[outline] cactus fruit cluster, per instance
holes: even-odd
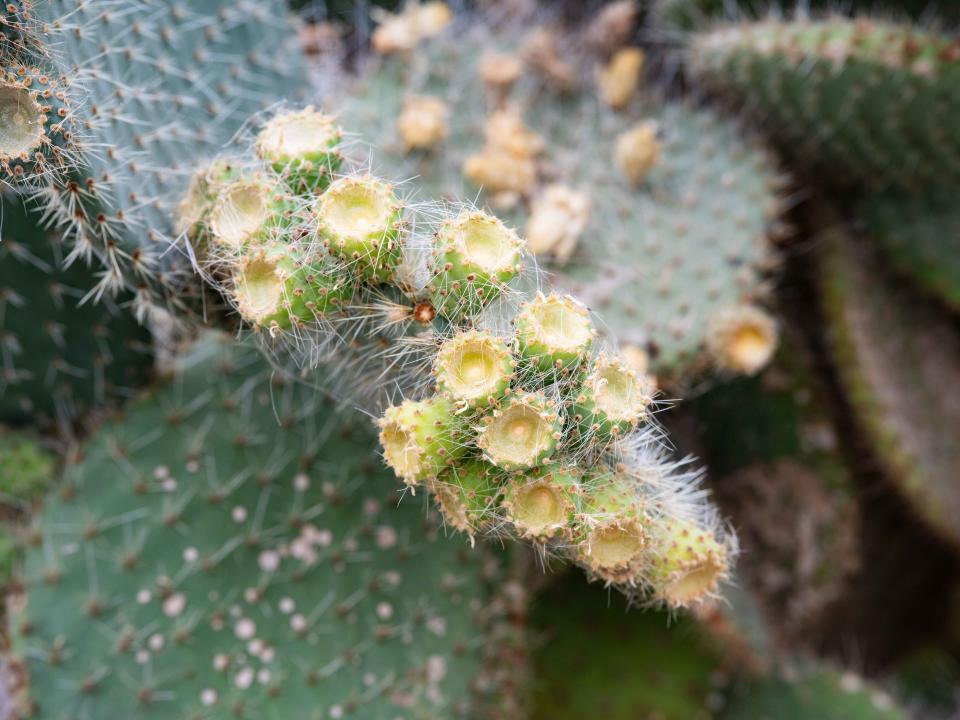
[[[339,118],[378,147],[377,166],[395,177],[412,177],[435,196],[462,197],[477,193],[521,227],[539,261],[550,265],[556,286],[570,292],[603,315],[603,331],[647,356],[649,367],[662,377],[685,382],[711,365],[732,373],[756,371],[752,362],[731,358],[720,323],[742,310],[755,317],[777,259],[769,237],[778,233],[783,180],[768,152],[734,123],[687,101],[666,98],[644,79],[644,51],[633,46],[595,48],[589,41],[601,20],[574,34],[546,16],[520,21],[491,14],[463,17],[449,29],[418,44],[416,50],[377,57],[346,83]],[[606,21],[609,26],[633,4],[621,3]],[[775,336],[765,335],[770,344],[761,366],[775,347]],[[419,137],[431,142],[410,142],[416,120]]]
[[[654,389],[649,379],[599,340],[591,312],[575,298],[543,288],[529,293],[519,283],[535,269],[524,262],[525,241],[494,215],[463,205],[405,201],[393,185],[343,161],[338,139],[345,135],[318,109],[280,111],[265,122],[248,149],[214,161],[196,183],[184,206],[193,214],[185,220],[202,271],[271,349],[308,367],[319,364],[349,372],[382,356],[378,383],[389,383],[389,401],[377,422],[384,461],[414,494],[421,487],[433,494],[448,525],[469,535],[514,536],[534,543],[544,553],[577,561],[592,575],[634,594],[679,608],[711,595],[727,574],[735,546],[709,506],[691,491],[699,477],[684,464],[672,463],[658,445],[658,431],[650,421]],[[338,389],[356,402],[374,397],[374,387],[359,385],[353,398],[342,381]],[[282,163],[273,148],[286,147]]]

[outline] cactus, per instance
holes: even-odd
[[[55,464],[52,457],[39,440],[28,433],[21,432],[0,426],[0,454],[4,459],[4,463],[0,470],[0,503],[8,507],[29,504],[38,499],[44,494],[54,473]]]
[[[181,361],[176,374],[128,409],[124,417],[101,427],[85,446],[81,459],[66,468],[61,488],[37,517],[25,563],[26,605],[13,621],[15,650],[26,664],[33,717],[187,717],[330,718],[352,713],[371,718],[451,718],[469,710],[471,682],[481,669],[489,597],[482,554],[462,555],[455,543],[445,541],[415,503],[396,505],[391,484],[377,470],[370,435],[348,415],[330,415],[329,405],[304,388],[276,381],[257,352],[208,337]]]
[[[68,424],[89,407],[115,403],[132,396],[149,376],[154,361],[149,335],[121,306],[130,301],[129,295],[97,305],[84,300],[96,274],[78,262],[63,268],[69,249],[60,235],[43,229],[37,212],[26,209],[18,196],[2,195],[2,216],[0,252],[0,358],[2,365],[0,384],[0,421],[13,423]]]
[[[868,197],[862,202],[860,211],[864,220],[867,234],[878,243],[890,265],[954,310],[960,310],[960,219],[949,192],[927,198],[884,194]]]
[[[792,160],[853,184],[903,188],[936,187],[960,182],[960,134],[953,119],[960,110],[954,89],[960,70],[960,48],[952,36],[906,24],[838,17],[815,21],[800,19],[789,22],[773,19],[713,29],[692,37],[687,62],[692,75],[733,101],[754,110]]]
[[[719,716],[722,720],[752,720],[758,718],[776,718],[780,720],[805,720],[816,717],[825,720],[905,720],[909,717],[886,693],[872,687],[857,675],[847,672],[842,673],[826,668],[811,668],[797,673],[744,681],[735,687],[725,709]]]
[[[185,251],[169,247],[179,232],[172,224],[173,209],[191,176],[194,164],[217,152],[253,111],[303,87],[297,51],[277,52],[289,45],[285,4],[278,0],[198,3],[118,2],[106,5],[89,0],[50,0],[15,4],[26,8],[17,27],[27,40],[4,46],[0,59],[0,110],[6,125],[0,148],[0,176],[36,197],[49,223],[65,234],[69,260],[96,258],[101,268],[93,297],[133,291],[137,314],[144,319],[160,311],[189,305],[191,274]]]
[[[602,314],[605,325],[597,329],[645,351],[655,373],[683,381],[709,364],[708,340],[712,319],[723,312],[764,299],[768,272],[777,264],[766,235],[777,231],[782,181],[768,152],[745,136],[736,124],[684,102],[666,100],[642,84],[642,53],[636,48],[622,48],[607,65],[583,49],[585,38],[552,28],[532,28],[528,22],[495,21],[469,15],[459,18],[453,29],[419,44],[415,51],[369,60],[359,78],[347,80],[337,117],[378,147],[376,170],[398,177],[412,177],[433,196],[464,197],[482,190],[482,197],[517,225],[526,224],[526,234],[540,261],[560,260],[554,283]],[[427,149],[410,149],[395,124],[409,98],[427,97],[445,105],[446,134]],[[623,97],[613,98],[617,112],[596,96],[616,82]],[[596,67],[603,67],[599,91],[592,73]],[[351,153],[364,160],[366,148],[359,144]]]
[[[303,377],[319,365],[334,373],[333,386],[345,401],[364,405],[376,417],[384,461],[414,494],[422,489],[434,495],[445,519],[472,539],[481,533],[527,539],[544,552],[578,562],[592,575],[646,602],[686,608],[712,595],[727,576],[736,547],[702,494],[692,490],[699,477],[686,462],[668,461],[652,421],[653,384],[597,339],[594,316],[573,297],[549,291],[523,261],[525,245],[517,233],[496,217],[467,206],[401,199],[389,183],[346,160],[323,189],[296,185],[267,158],[250,157],[284,117],[300,117],[303,111],[281,110],[234,150],[230,183],[205,182],[186,204],[201,199],[191,231],[201,250],[197,265],[209,282],[220,290],[280,364],[297,364]],[[255,208],[242,240],[233,237],[234,228],[202,221],[240,187],[261,187],[260,195],[283,200],[242,205]],[[317,139],[321,152],[341,154],[326,138],[345,135],[327,128]],[[317,290],[344,289],[336,305],[317,301]],[[215,160],[206,177],[216,179],[228,160]],[[288,265],[269,264],[276,252]]]
[[[950,316],[887,276],[867,244],[836,229],[822,234],[821,296],[836,366],[857,420],[897,488],[908,501],[918,517],[955,545],[960,540],[954,520],[960,510],[960,497],[954,480],[958,449],[948,429],[960,423],[957,405],[945,390],[960,381],[960,340]]]

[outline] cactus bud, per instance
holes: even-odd
[[[16,160],[39,148],[43,139],[45,118],[40,106],[28,89],[15,84],[10,85],[0,85],[0,159]]]
[[[516,320],[517,334],[521,354],[542,371],[561,369],[567,370],[576,366],[585,358],[595,335],[587,309],[570,296],[563,296],[553,293],[547,296],[539,292],[536,298],[524,306]]]
[[[234,275],[231,296],[241,316],[255,327],[268,327],[272,332],[313,321],[319,315],[339,308],[352,295],[352,285],[341,271],[324,264],[323,260],[313,261],[297,258],[285,244],[254,248],[252,253],[242,258]]]
[[[727,547],[719,542],[713,532],[690,522],[669,518],[664,520],[658,529],[654,557],[651,561],[650,581],[658,598],[673,608],[687,607],[707,597],[716,590],[719,583],[727,576],[729,563]]]
[[[411,96],[404,100],[403,109],[397,120],[397,129],[406,151],[419,150],[428,150],[441,144],[447,136],[449,108],[440,98],[427,96]]]
[[[330,176],[340,167],[342,157],[337,149],[342,137],[342,132],[329,115],[314,110],[311,105],[299,111],[279,113],[268,121],[257,136],[256,149],[259,157],[269,162],[275,171],[281,174],[298,194],[323,188],[329,183]]]
[[[658,160],[663,146],[658,138],[658,125],[652,121],[645,121],[637,124],[627,131],[617,137],[614,149],[614,162],[624,175],[635,185],[642,184]]]
[[[467,450],[462,437],[462,422],[456,417],[452,404],[444,399],[435,397],[421,402],[408,400],[397,406],[389,407],[378,423],[380,433],[379,437],[385,461],[404,482],[414,487],[423,481],[435,478]]]
[[[563,421],[556,404],[550,401],[541,393],[531,393],[524,395],[511,397],[499,408],[482,418],[477,443],[488,461],[505,470],[512,471],[524,470],[550,463],[561,434]]]
[[[558,470],[541,473],[536,471],[514,477],[505,489],[503,504],[507,519],[513,526],[520,537],[530,540],[542,542],[555,538],[569,536],[579,490],[578,477],[565,470]]]
[[[437,355],[435,366],[435,372],[439,389],[451,399],[465,403],[468,407],[483,407],[497,402],[508,390],[515,364],[506,343],[489,333],[474,330],[458,334],[443,343]]]
[[[632,484],[626,476],[607,471],[590,479],[589,484],[585,483],[581,511],[577,519],[579,541],[577,549],[580,562],[601,578],[609,582],[634,583],[639,579],[645,570],[648,539],[644,528],[646,520],[642,505]]]
[[[350,177],[338,178],[320,197],[315,206],[320,232],[331,254],[348,263],[361,279],[376,282],[390,282],[401,259],[400,233],[402,224],[402,205],[393,193],[390,185],[372,177]]]
[[[523,71],[523,63],[520,57],[511,53],[488,53],[483,56],[480,66],[480,74],[484,83],[489,89],[499,93],[506,93],[519,78]]]
[[[436,305],[447,317],[456,318],[465,313],[470,314],[480,309],[499,293],[504,285],[519,274],[522,268],[523,241],[497,218],[478,211],[464,213],[444,223],[437,235],[434,251],[434,277],[431,283]]]
[[[272,185],[262,180],[256,179],[249,180],[241,179],[223,186],[217,196],[210,214],[209,225],[210,236],[214,243],[236,250],[255,240],[268,225],[279,225],[283,215],[284,203]]]
[[[486,462],[475,460],[453,466],[430,484],[441,513],[446,523],[454,529],[468,533],[472,538],[475,533],[482,530],[493,521],[496,502],[500,492],[500,471]]]
[[[767,364],[776,350],[778,339],[778,331],[776,321],[768,314],[757,307],[748,305],[731,309],[720,313],[713,318],[707,338],[707,347],[718,367],[729,372],[744,374],[755,374]]]
[[[588,437],[597,437],[604,440],[621,435],[636,427],[646,416],[646,410],[652,401],[651,391],[645,380],[623,361],[600,354],[593,363],[574,404],[574,417],[580,424],[582,433]]]
[[[626,107],[638,88],[645,59],[643,51],[635,47],[627,47],[617,51],[606,66],[597,71],[597,80],[600,97],[607,105],[616,110],[620,110]]]
[[[531,213],[525,229],[525,235],[530,251],[538,257],[549,256],[564,264],[570,257],[589,220],[591,209],[591,201],[589,195],[564,185],[554,184],[547,187],[534,201]]]

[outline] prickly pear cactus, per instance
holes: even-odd
[[[0,422],[41,424],[72,421],[86,408],[112,403],[131,397],[149,376],[154,361],[149,335],[122,306],[131,300],[128,294],[95,305],[86,295],[96,281],[95,274],[80,261],[64,268],[69,249],[59,234],[43,229],[38,212],[25,208],[21,197],[2,195],[0,232]]]
[[[960,383],[960,339],[953,321],[942,309],[886,275],[867,239],[850,237],[835,229],[822,235],[821,296],[836,366],[855,415],[892,480],[920,518],[954,544],[960,542],[955,520],[960,509],[955,474],[960,449],[946,428],[956,427],[960,420],[960,407],[954,394],[943,391]]]
[[[186,188],[196,163],[217,152],[250,114],[303,87],[298,51],[290,36],[286,4],[278,0],[160,2],[47,0],[29,4],[29,20],[20,23],[31,42],[5,46],[0,57],[0,111],[6,126],[0,146],[0,175],[38,197],[51,224],[65,233],[71,257],[95,258],[102,267],[96,297],[124,289],[135,292],[136,310],[142,316],[184,300],[182,284],[192,277],[184,250],[169,247],[181,229],[172,226],[173,209]]]
[[[909,188],[960,183],[960,132],[954,119],[960,109],[954,89],[960,79],[960,44],[949,34],[891,22],[834,17],[821,20],[798,19],[790,22],[775,19],[718,27],[691,38],[687,63],[693,77],[755,113],[778,140],[781,148],[797,163],[826,173],[831,180],[845,180],[852,184]]]
[[[903,196],[887,194],[869,196],[861,203],[861,211],[867,234],[878,243],[889,263],[902,274],[955,310],[960,310],[960,216],[955,205],[953,194],[947,192],[926,197]]]
[[[739,683],[729,699],[726,708],[718,716],[724,720],[806,720],[810,718],[821,718],[825,720],[907,720],[908,714],[898,707],[889,695],[871,686],[863,679],[852,673],[842,673],[826,668],[813,668],[781,676],[750,680]]]
[[[32,718],[284,718],[451,718],[469,710],[469,688],[480,669],[487,602],[483,557],[443,538],[417,502],[397,504],[394,486],[378,470],[370,433],[350,414],[336,414],[307,388],[276,382],[258,352],[208,338],[185,358],[176,374],[91,437],[78,461],[68,466],[60,488],[37,518],[25,563],[26,604],[13,622],[15,650],[26,665]]]
[[[666,377],[683,378],[711,363],[737,373],[753,369],[730,365],[711,351],[710,341],[723,317],[763,298],[776,258],[767,236],[777,228],[782,180],[770,155],[734,123],[686,103],[666,100],[642,86],[643,53],[637,48],[622,48],[609,61],[584,49],[585,38],[550,26],[534,27],[528,22],[496,22],[466,15],[449,30],[418,45],[416,51],[371,59],[358,79],[350,79],[338,117],[379,147],[374,168],[398,178],[414,177],[432,195],[447,197],[477,196],[523,230],[540,262],[549,264],[556,285],[571,292],[604,317],[602,331],[647,353],[651,370]],[[360,143],[352,152],[364,159],[368,150]],[[411,145],[412,126],[425,142]]]

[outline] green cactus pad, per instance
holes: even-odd
[[[29,30],[37,40],[36,47],[19,48],[4,62],[37,68],[46,76],[69,83],[70,118],[77,128],[78,165],[71,165],[69,173],[24,179],[27,185],[37,189],[51,219],[64,230],[68,244],[78,255],[97,258],[105,269],[98,288],[106,294],[125,289],[137,291],[138,312],[148,313],[157,305],[185,304],[195,281],[185,253],[170,250],[169,244],[179,231],[173,224],[174,211],[196,166],[217,152],[254,112],[304,88],[300,55],[292,42],[286,4],[280,0],[208,0],[161,5],[153,3],[77,3],[72,0],[51,0],[34,4]]]
[[[485,597],[481,554],[462,555],[458,543],[445,541],[417,503],[396,507],[395,483],[375,469],[374,439],[358,417],[335,413],[309,389],[277,382],[258,353],[208,339],[184,359],[174,378],[129,409],[122,420],[103,426],[87,444],[80,462],[67,468],[63,487],[36,520],[35,540],[25,559],[26,606],[13,620],[15,650],[26,664],[30,698],[37,718],[202,718],[323,719],[354,716],[380,720],[458,717],[469,709],[470,684],[480,668]]]
[[[714,29],[692,38],[688,63],[694,76],[739,103],[754,109],[792,159],[852,184],[912,188],[960,183],[960,130],[954,120],[960,111],[960,100],[953,90],[960,81],[960,48],[953,37],[913,26],[861,19],[832,18],[820,21],[798,20],[791,22],[768,20]]]
[[[516,106],[542,140],[542,149],[533,160],[539,174],[531,198],[523,197],[508,209],[496,209],[524,237],[535,201],[561,185],[576,193],[570,208],[576,218],[544,223],[566,232],[577,225],[580,239],[563,266],[549,266],[554,286],[581,299],[601,316],[606,324],[597,330],[647,351],[654,372],[684,379],[708,362],[705,345],[713,315],[764,296],[768,271],[777,264],[768,236],[776,227],[783,181],[768,150],[746,137],[738,125],[710,111],[665,99],[646,89],[621,113],[600,106],[593,77],[597,58],[578,55],[581,37],[557,35],[560,49],[583,74],[576,92],[553,93],[529,66],[521,66],[521,75],[502,100]],[[481,202],[499,202],[501,194],[484,191],[464,178],[465,162],[484,147],[486,116],[499,106],[481,78],[481,62],[493,52],[521,54],[525,36],[532,28],[521,23],[489,26],[478,17],[467,16],[458,31],[425,42],[412,54],[369,61],[361,77],[351,80],[341,104],[340,120],[377,144],[379,167],[394,177],[415,177],[428,194],[446,198],[478,196]],[[449,137],[432,153],[406,153],[394,127],[406,97],[425,95],[443,99],[449,107]],[[658,159],[641,184],[635,187],[619,170],[614,158],[618,137],[642,121],[652,121],[659,129],[661,148]],[[537,150],[537,140],[517,131],[499,133],[499,141],[524,144],[524,151]],[[515,179],[521,169],[509,164],[509,175]],[[551,259],[537,251],[541,265]]]
[[[960,212],[957,208],[954,194],[947,192],[926,197],[899,196],[884,194],[868,197],[860,206],[868,235],[877,241],[892,266],[954,310],[960,310]]]
[[[809,720],[813,718],[820,720],[907,720],[908,714],[900,709],[888,695],[872,687],[863,679],[851,673],[839,673],[823,668],[798,673],[797,677],[775,677],[747,680],[737,683],[725,708],[719,715],[721,720]]]
[[[84,301],[96,275],[80,261],[61,270],[65,255],[69,252],[60,236],[43,229],[40,214],[24,207],[22,199],[3,194],[0,226],[0,422],[45,424],[51,421],[71,421],[87,408],[125,399],[148,379],[153,363],[149,334],[122,308],[111,302],[96,304]]]
[[[960,544],[956,519],[960,513],[960,494],[955,479],[960,460],[960,447],[949,429],[960,425],[960,409],[948,389],[960,384],[960,338],[954,320],[941,309],[886,274],[866,239],[849,237],[839,230],[825,232],[819,241],[822,247],[821,294],[835,362],[853,411],[889,476],[920,518],[954,544]]]

